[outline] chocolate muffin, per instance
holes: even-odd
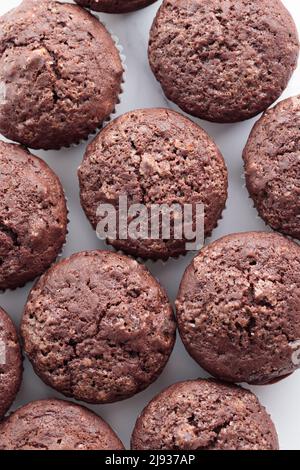
[[[58,178],[45,162],[31,154],[19,145],[0,142],[0,290],[11,289],[22,286],[42,273],[53,263],[59,254],[66,239],[67,225],[67,212],[66,203],[62,187]]]
[[[283,101],[272,109],[268,110],[254,126],[243,154],[245,165],[246,185],[260,215],[272,228],[300,240],[300,129],[300,95]]]
[[[123,450],[124,448],[122,443],[108,424],[96,414],[84,407],[76,405],[65,401],[53,399],[32,402],[22,407],[9,416],[4,422],[0,424],[0,450],[42,450]]]
[[[221,123],[242,121],[252,117],[266,109],[278,98],[286,87],[297,63],[299,48],[297,31],[292,18],[280,0],[226,0],[164,0],[153,24],[150,35],[149,52],[150,65],[157,79],[161,84],[167,97],[188,113],[203,119]]]
[[[4,416],[14,400],[16,396],[20,386],[22,378],[22,361],[21,350],[16,330],[10,318],[0,307],[0,419]]]
[[[130,258],[106,251],[93,251],[76,254],[52,267],[38,282],[31,292],[24,313],[21,329],[24,342],[24,348],[36,372],[46,383],[67,396],[92,403],[108,403],[127,398],[144,389],[157,378],[162,371],[173,348],[175,337],[175,324],[172,309],[164,291],[146,268]]]
[[[251,392],[240,387],[227,385],[220,382],[205,380],[196,380],[178,383],[166,389],[153,399],[144,410],[138,419],[132,437],[132,449],[137,450],[273,450],[278,449],[278,441],[275,427],[265,409]]]
[[[300,246],[276,233],[250,232],[229,235],[205,247],[186,270],[180,288],[176,304],[178,324],[181,337],[190,355],[207,371],[221,379],[234,382],[246,382],[257,385],[271,383],[295,371],[300,364]]]
[[[125,13],[140,9],[154,3],[157,0],[75,0],[78,4],[82,6],[90,9],[96,11],[111,13]]]
[[[97,208],[106,203],[113,204],[118,213],[118,218],[124,216],[119,209],[119,197],[127,196],[128,209],[135,204],[142,204],[146,209],[149,221],[149,227],[155,227],[155,218],[154,205],[170,207],[177,203],[181,208],[186,204],[190,204],[193,210],[192,218],[194,231],[198,222],[203,229],[203,218],[197,220],[197,204],[204,204],[204,235],[209,236],[217,224],[227,199],[227,169],[222,155],[210,137],[197,125],[183,116],[171,110],[155,108],[136,110],[119,117],[102,130],[88,147],[79,172],[82,205],[88,218],[95,229],[102,219]],[[117,249],[143,258],[164,259],[184,254],[187,249],[186,225],[181,226],[181,236],[176,231],[176,214],[171,214],[171,231],[167,239],[161,218],[157,223],[158,229],[156,236],[149,229],[148,238],[138,234],[135,238],[127,231],[127,238],[122,236],[117,229],[115,239],[110,238],[106,240]],[[131,220],[128,213],[128,228]]]
[[[111,37],[103,25],[93,16],[79,6],[51,1],[25,0],[20,6],[3,16],[0,21],[0,132],[8,138],[19,142],[31,148],[56,149],[79,142],[97,129],[113,111],[120,95],[123,70],[119,54]]]

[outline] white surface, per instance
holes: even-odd
[[[117,110],[118,115],[138,107],[171,106],[162,95],[160,88],[150,71],[147,59],[147,46],[149,29],[160,1],[144,10],[126,15],[100,15],[111,31],[118,36],[127,58],[127,76],[121,103]],[[225,157],[229,172],[229,197],[226,210],[223,215],[223,219],[213,234],[213,240],[228,233],[252,230],[266,230],[265,225],[257,216],[244,186],[242,161],[241,154],[255,119],[246,122],[232,125],[213,124],[197,120],[215,140]],[[168,365],[158,381],[142,393],[126,401],[117,404],[91,407],[111,424],[128,448],[131,432],[138,414],[153,396],[168,385],[180,380],[201,377],[206,375],[185,351],[179,338]],[[86,144],[63,151],[33,152],[44,158],[60,177],[66,192],[70,213],[69,235],[63,257],[82,250],[100,248],[104,246],[97,238],[86,219],[80,206],[78,184],[76,171],[81,161]],[[273,386],[251,387],[271,414],[278,431],[281,449],[300,449],[300,407],[299,403],[300,371]],[[192,255],[190,255],[178,261],[171,261],[164,265],[160,263],[147,263],[149,268],[167,290],[172,301],[174,301],[182,274]],[[15,403],[14,408],[33,400],[52,396],[63,397],[45,385],[33,372],[30,364],[26,359],[24,379],[21,390]],[[31,284],[24,288],[0,295],[0,304],[18,324]],[[287,97],[300,93],[300,65],[283,96]],[[300,15],[299,2],[295,0],[285,0],[284,4],[289,8],[300,31]],[[19,4],[20,0],[0,0],[0,15]]]

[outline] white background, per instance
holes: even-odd
[[[124,49],[127,67],[126,80],[121,103],[117,109],[117,115],[140,107],[170,106],[176,109],[174,105],[167,102],[150,70],[147,59],[147,45],[150,26],[161,1],[141,11],[125,15],[100,15],[105,23],[114,34],[118,36]],[[228,233],[252,230],[267,230],[263,222],[259,219],[245,188],[243,178],[242,151],[256,118],[247,122],[231,125],[213,124],[197,120],[215,140],[224,155],[229,171],[229,197],[226,209],[218,228],[213,232],[213,240]],[[168,385],[180,380],[207,376],[188,355],[178,338],[174,352],[165,370],[159,380],[142,393],[126,401],[111,405],[97,406],[90,407],[107,420],[117,432],[128,448],[131,432],[138,414],[153,396]],[[66,192],[70,212],[69,237],[63,253],[64,257],[81,250],[103,248],[103,244],[99,242],[84,215],[80,206],[77,175],[76,173],[86,147],[85,143],[79,146],[59,151],[33,152],[46,160],[60,177]],[[300,449],[300,406],[299,402],[300,388],[300,371],[277,384],[269,386],[251,387],[271,414],[278,431],[281,449]],[[190,255],[179,260],[166,263],[147,263],[153,274],[159,278],[162,284],[167,290],[172,301],[174,301],[183,271],[191,259]],[[21,390],[15,403],[14,408],[36,399],[55,396],[63,397],[46,386],[33,372],[30,364],[26,359],[24,379]],[[12,292],[0,293],[0,304],[18,324],[31,284]],[[300,65],[283,96],[287,97],[300,93]],[[285,0],[284,3],[292,14],[300,31],[300,9],[298,0]],[[20,0],[0,0],[0,15],[19,4]]]

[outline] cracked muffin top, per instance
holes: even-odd
[[[218,378],[234,382],[246,382],[254,384],[264,384],[273,382],[295,371],[300,366],[300,246],[276,233],[249,232],[230,235],[220,239],[201,250],[184,274],[176,302],[178,325],[182,339],[189,353],[202,367]]]
[[[127,257],[107,251],[90,251],[76,254],[52,267],[37,283],[31,292],[24,313],[21,328],[25,350],[36,372],[46,383],[67,396],[92,403],[108,403],[127,398],[144,389],[157,378],[162,371],[171,353],[175,339],[175,323],[172,309],[164,291],[144,266]]]
[[[110,35],[98,19],[79,6],[59,3],[54,1],[24,0],[20,6],[0,18],[0,132],[8,138],[31,148],[56,149],[79,142],[95,131],[114,110],[120,92],[123,70],[118,51]]]
[[[14,324],[4,310],[2,310],[0,306],[0,421],[14,400],[16,396],[20,386],[22,378],[22,356],[18,336]]]
[[[76,405],[65,401],[54,399],[49,399],[32,402],[20,408],[9,416],[7,419],[0,424],[0,450],[119,450],[123,450],[124,448],[122,443],[107,423],[96,414],[84,407]]]
[[[140,9],[154,3],[157,0],[75,0],[75,2],[82,6],[90,9],[96,11],[111,13],[125,13]]]
[[[132,437],[131,446],[133,450],[274,450],[278,449],[278,441],[275,428],[269,416],[254,394],[242,388],[210,380],[195,380],[175,384],[163,391],[150,402],[138,419]]]
[[[218,122],[235,122],[245,120],[267,109],[283,92],[296,66],[299,52],[299,42],[296,27],[291,16],[280,0],[164,0],[151,29],[149,48],[150,65],[157,79],[161,84],[167,97],[181,107],[185,112],[206,120]]]
[[[61,183],[56,175],[45,162],[30,153],[19,145],[0,142],[0,290],[11,289],[22,286],[44,272],[58,256],[66,239],[67,225],[67,212],[66,203]]]
[[[189,219],[184,213],[181,235],[176,233],[176,214],[171,218],[170,236],[164,236],[163,222],[155,219],[154,205],[171,207],[177,204],[182,208],[187,203],[192,209],[191,213],[195,232],[196,222],[199,233],[203,228],[204,236],[208,237],[217,225],[225,205],[227,197],[227,169],[223,158],[215,143],[201,127],[179,113],[164,108],[136,109],[119,117],[102,130],[88,147],[79,170],[79,175],[82,206],[94,229],[102,221],[98,209],[101,204],[110,203],[119,211],[119,197],[127,196],[128,207],[140,203],[146,208],[150,227],[160,231],[155,237],[149,236],[131,237],[129,229],[127,239],[123,239],[117,231],[117,238],[108,240],[115,248],[143,258],[164,259],[184,254],[187,249],[188,235],[187,230]],[[197,215],[197,205],[204,207],[204,217]],[[128,215],[128,222],[132,221]]]
[[[243,154],[244,159],[247,188],[261,217],[274,229],[300,240],[300,95],[282,101],[273,108],[267,111],[255,125],[251,133]]]

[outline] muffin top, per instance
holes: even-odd
[[[300,119],[300,96],[285,99],[272,109],[268,110],[256,124],[252,131],[244,151],[245,171],[247,187],[257,209],[261,217],[274,229],[296,238],[300,240]]]
[[[213,375],[228,381],[261,384],[269,383],[291,373],[299,367],[300,331],[300,247],[295,243],[275,233],[249,232],[227,236],[205,247],[193,261],[184,274],[177,300],[177,316],[180,334],[187,349],[191,355],[199,364]]]
[[[0,424],[0,450],[123,450],[124,448],[122,443],[107,423],[94,413],[86,408],[65,401],[53,399],[32,402],[22,407],[9,416],[5,421]]]
[[[31,148],[56,149],[76,143],[88,137],[114,110],[120,91],[123,70],[118,51],[110,35],[101,23],[84,9],[74,5],[51,1],[25,0],[20,6],[0,18],[0,130],[2,134]]]
[[[11,289],[22,286],[30,280],[43,273],[57,257],[65,241],[67,229],[67,212],[66,203],[62,187],[58,178],[45,162],[31,154],[19,145],[0,142],[0,290]]]
[[[96,11],[111,13],[125,13],[133,11],[138,9],[143,8],[155,2],[157,0],[75,0],[78,4],[82,6],[90,9]]]
[[[102,130],[87,149],[84,159],[79,171],[82,206],[95,229],[101,220],[97,211],[100,205],[108,203],[119,209],[119,197],[127,196],[128,207],[141,203],[146,209],[151,225],[154,226],[153,205],[166,206],[190,204],[193,209],[193,221],[196,222],[196,204],[204,205],[204,235],[209,236],[218,223],[227,198],[227,169],[223,158],[219,150],[207,133],[194,123],[180,114],[170,110],[154,108],[136,110],[119,117]],[[185,253],[187,240],[185,227],[182,223],[182,237],[176,235],[175,228],[171,225],[170,238],[164,237],[160,220],[159,235],[154,238],[150,232],[147,240],[141,236],[135,239],[129,235],[124,241],[118,232],[116,239],[107,240],[116,248],[144,258],[163,259]]]
[[[24,348],[38,375],[49,385],[68,396],[92,403],[103,403],[112,402],[127,398],[144,389],[158,377],[167,362],[175,341],[175,324],[172,309],[164,291],[146,268],[130,258],[107,251],[90,251],[76,254],[52,267],[37,283],[31,292],[24,313],[21,329],[24,342]]]
[[[209,121],[224,122],[235,122],[250,118],[264,110],[278,98],[286,87],[297,62],[299,47],[297,31],[292,18],[280,0],[164,0],[153,24],[150,36],[149,53],[150,64],[167,97],[188,113]]]
[[[274,450],[278,449],[278,442],[275,428],[269,416],[254,394],[242,388],[228,385],[210,380],[195,380],[178,383],[168,388],[154,398],[144,410],[137,421],[133,434],[131,444],[133,450]]]
[[[0,420],[3,417],[15,398],[20,386],[22,377],[22,363],[21,350],[16,330],[11,320],[4,310],[3,311],[0,306],[0,386]]]

